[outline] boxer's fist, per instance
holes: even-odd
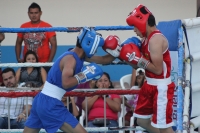
[[[142,56],[138,47],[139,46],[134,45],[136,44],[131,43],[130,44],[124,45],[121,50],[119,58],[123,60],[131,63],[138,66],[138,67],[146,69],[146,68],[149,63],[149,61],[142,57]]]
[[[106,37],[103,47],[104,51],[105,51],[110,54],[114,57],[119,57],[120,52],[121,48],[121,43],[119,37],[115,35],[108,35],[110,36]]]
[[[83,67],[80,73],[76,74],[75,76],[78,82],[78,84],[88,82],[86,81],[94,80],[98,80],[103,74],[103,72],[100,66],[94,63],[91,63],[91,64],[84,66]]]
[[[126,61],[131,63],[137,65],[138,62],[141,57],[141,55],[140,51],[137,46],[131,43],[130,44],[124,45],[121,50],[119,58]]]
[[[134,37],[131,37],[127,39],[122,42],[121,47],[125,46],[124,45],[132,43],[138,46],[139,50],[141,48],[141,44],[142,44],[140,39],[137,39],[139,38],[132,36]]]

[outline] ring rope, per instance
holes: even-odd
[[[1,58],[2,54],[1,49],[2,45],[1,47],[1,40],[0,43],[0,65],[1,63]]]
[[[24,28],[26,29],[18,28],[0,28],[0,32],[7,32],[7,31],[11,33],[24,32],[41,32],[40,30],[46,31],[50,30],[54,31],[69,32],[76,32],[81,31],[79,30],[83,27],[53,27],[49,28],[49,27],[47,28],[42,28],[44,29],[38,28]],[[90,27],[93,28],[96,30],[131,30],[135,27],[123,26],[97,26],[95,27]],[[180,129],[179,127],[178,131],[182,131],[183,129],[181,125],[184,125],[180,123],[182,123],[181,119],[178,119],[177,121],[177,125],[179,125]],[[181,115],[181,105],[179,101],[177,106],[180,106],[180,110],[179,112]],[[179,68],[179,73],[182,73],[182,70],[181,72]],[[182,56],[179,56],[179,58],[182,58]],[[20,30],[24,30],[25,31],[20,31]],[[107,28],[109,29],[106,29]],[[117,29],[114,29],[115,28]],[[124,28],[126,29],[123,29]],[[179,93],[178,94],[179,96]]]
[[[125,127],[97,127],[99,128],[95,127],[97,128],[93,127],[85,127],[85,128],[87,132],[92,132],[90,131],[95,132],[104,132],[104,131],[106,132],[113,131],[111,132],[116,131],[124,131],[133,130],[137,131],[141,130],[139,131],[144,131],[144,129],[140,127],[136,126],[138,127],[131,126],[133,127],[123,126]],[[23,132],[24,129],[0,129],[0,132],[3,133],[9,133],[7,132],[12,133],[16,133],[20,132],[19,133]],[[41,129],[39,133],[45,133],[47,132],[43,129]],[[64,131],[59,130],[56,132],[62,132]]]
[[[20,33],[31,32],[50,32],[54,31],[61,32],[78,32],[84,27],[48,27],[40,28],[42,27],[38,28],[7,28],[1,27],[0,30],[0,32],[7,33],[15,33],[22,32]],[[133,26],[97,26],[93,27],[90,28],[93,28],[95,30],[133,30]]]
[[[48,66],[52,66],[53,64],[53,62],[49,62],[51,63],[0,63],[0,67],[35,67]],[[103,64],[105,65],[127,65],[127,63],[120,61],[113,61],[112,63],[108,64]],[[84,62],[84,65],[90,64],[88,62]],[[98,64],[101,65],[102,65],[102,64]]]
[[[98,90],[94,92],[87,92],[83,91],[77,92],[74,91],[66,92],[67,93],[63,96],[74,96],[83,97],[87,96],[88,97],[96,95],[100,95],[115,94],[119,95],[132,94],[138,94],[139,92],[139,90],[119,90],[115,89],[117,90]],[[39,92],[33,91],[31,92],[0,92],[0,97],[7,97],[11,98],[22,97],[32,97],[36,96]]]

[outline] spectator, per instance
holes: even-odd
[[[136,77],[136,69],[134,69],[132,70],[131,81],[131,87],[135,85]]]
[[[90,80],[90,81],[80,84],[77,86],[77,89],[85,89],[94,88],[95,86],[95,80]],[[84,101],[85,97],[77,97],[76,104],[78,106],[79,110],[79,116],[77,118],[79,121],[79,118],[82,114],[82,102]]]
[[[85,100],[83,101],[82,106],[84,110],[87,108],[88,112],[88,127],[103,127],[104,125],[104,99],[101,95],[97,95],[95,96],[94,96],[87,98],[87,101]],[[117,127],[118,125],[118,112],[122,111],[121,110],[121,100],[119,95],[113,94],[111,94],[106,96],[106,121],[107,127]],[[110,82],[110,77],[108,73],[104,72],[102,77],[98,80],[96,81],[95,88],[100,88],[98,89],[107,88],[114,88],[111,81]],[[86,108],[86,101],[87,103],[88,101],[88,106]],[[112,132],[115,133],[117,132]]]
[[[26,107],[26,97],[9,98],[5,97],[0,97],[0,129],[8,129],[8,111],[10,111],[10,120],[11,129],[23,129],[24,127],[24,123],[26,119],[27,115],[26,114],[26,108],[28,111],[29,114],[31,108],[32,102],[32,97],[28,97],[28,104]],[[18,87],[18,85],[16,81],[16,77],[14,69],[10,68],[5,68],[2,72],[3,81],[6,87],[12,88],[14,87]],[[10,99],[10,103],[8,102]],[[9,108],[8,106],[9,104]],[[9,109],[10,107],[10,110]]]
[[[5,86],[3,85],[2,72],[1,67],[0,69],[0,86]],[[4,33],[0,33],[0,44],[5,38],[5,34]],[[0,25],[0,27],[1,27],[1,26]]]
[[[5,34],[4,33],[0,33],[0,42],[2,42],[5,38]],[[1,26],[0,25],[0,27],[1,27]]]
[[[125,116],[125,124],[126,126],[130,126],[130,119],[132,116],[137,103],[138,98],[138,94],[134,94],[136,95],[125,95],[125,100],[126,98],[125,104],[127,112]],[[140,89],[142,86],[145,80],[145,73],[144,69],[140,68],[139,67],[136,71],[134,68],[132,75],[132,79],[135,79],[135,82],[131,88],[132,89]]]
[[[18,83],[23,83],[23,82],[27,85],[25,86],[36,87],[42,87],[46,80],[47,74],[44,68],[42,67],[21,67],[23,68],[19,68],[16,73],[16,79],[17,83],[20,82]],[[35,52],[30,50],[28,51],[27,51],[24,57],[24,62],[23,60],[24,64],[26,62],[34,63],[38,62],[38,58]]]
[[[57,48],[56,33],[54,32],[39,32],[33,33],[35,32],[31,32],[27,33],[18,33],[15,47],[16,56],[17,60],[20,63],[24,61],[20,57],[22,45],[23,40],[25,45],[23,51],[23,57],[27,51],[30,50],[35,51],[38,56],[38,61],[41,62],[52,62]],[[20,28],[33,28],[48,27],[52,27],[51,25],[46,22],[42,21],[40,18],[42,14],[42,12],[40,7],[37,3],[33,3],[29,6],[28,11],[28,15],[31,21],[26,23],[22,24]],[[49,67],[44,67],[47,72],[51,68]],[[50,48],[49,46],[49,42],[51,46]]]
[[[65,107],[68,108],[69,112],[75,116],[76,117],[78,117],[79,113],[79,109],[76,105],[75,102],[74,97],[70,97],[69,99],[69,103],[67,106],[67,97],[63,96],[62,99],[62,101]]]

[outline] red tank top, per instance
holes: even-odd
[[[171,62],[170,53],[168,49],[168,47],[165,52],[163,54],[163,69],[161,74],[159,75],[157,75],[147,70],[145,70],[145,74],[148,78],[163,79],[170,77],[171,67]],[[156,34],[160,34],[164,36],[159,30],[157,30],[153,32],[149,35],[149,37],[144,39],[142,43],[142,46],[141,51],[144,57],[151,61],[151,58],[149,48],[149,41],[151,38],[152,37]]]

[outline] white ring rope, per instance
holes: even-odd
[[[52,66],[54,62],[50,62],[48,63],[0,63],[0,67],[35,67],[48,66]],[[113,61],[112,63],[108,64],[105,65],[110,65],[123,64],[127,64],[125,62],[117,61]],[[85,61],[84,64],[85,65],[91,64],[90,63]],[[99,64],[97,65],[101,65],[103,64]]]
[[[52,66],[53,64],[53,62],[49,63],[2,63],[1,62],[0,67],[35,67],[48,66]]]
[[[136,127],[95,127],[97,128],[93,127],[85,127],[85,128],[87,132],[92,132],[90,131],[95,132],[104,132],[104,131],[106,132],[113,131],[111,132],[116,131],[124,131],[131,130],[140,131],[144,131],[144,129],[138,126]],[[3,133],[22,133],[23,131],[23,129],[0,129],[0,132]],[[41,129],[39,133],[48,133],[43,129]],[[60,130],[56,131],[59,132],[63,132]]]

